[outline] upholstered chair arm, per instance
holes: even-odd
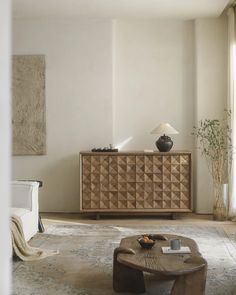
[[[11,184],[12,195],[11,202],[11,207],[21,208],[25,208],[30,210],[33,211],[37,211],[38,213],[38,197],[39,183],[35,181],[12,181]]]

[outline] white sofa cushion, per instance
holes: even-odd
[[[26,208],[32,210],[37,208],[33,208],[38,205],[38,190],[39,184],[38,182],[22,181],[12,181],[12,187],[11,185],[12,193],[12,199],[11,206],[17,208]]]
[[[39,183],[31,181],[12,181],[12,195],[11,214],[14,214],[19,217],[22,223],[23,230],[26,241],[27,241],[31,238],[37,233],[38,229],[38,195]]]
[[[17,208],[11,207],[10,210],[11,215],[16,215],[21,218],[23,215],[31,213],[30,212],[30,210],[28,209],[21,208]]]

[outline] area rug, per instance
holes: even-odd
[[[12,294],[17,295],[110,295],[116,294],[112,288],[112,261],[113,251],[119,244],[120,239],[126,236],[147,233],[164,233],[179,234],[192,238],[198,243],[200,251],[208,262],[208,271],[206,291],[206,295],[236,295],[236,239],[234,234],[229,238],[222,228],[211,226],[179,225],[157,226],[142,226],[138,225],[129,227],[116,225],[86,224],[67,225],[65,224],[54,224],[49,226],[43,234],[37,234],[31,242],[32,246],[50,249],[58,249],[61,254],[38,261],[31,262],[13,261],[13,287]],[[165,295],[170,294],[172,283],[169,282],[158,284],[154,276],[146,274],[145,278],[146,282],[146,291],[145,295]],[[122,293],[127,295],[130,293]]]

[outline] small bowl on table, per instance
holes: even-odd
[[[149,235],[143,235],[143,236],[137,239],[137,240],[142,248],[145,249],[152,249],[153,245],[154,247],[155,241],[156,240],[151,239],[151,236]]]

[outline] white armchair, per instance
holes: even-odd
[[[38,231],[39,212],[38,199],[39,182],[35,181],[12,181],[12,195],[11,210],[11,214],[17,215],[20,219],[22,223],[24,235],[26,241],[30,240]]]

